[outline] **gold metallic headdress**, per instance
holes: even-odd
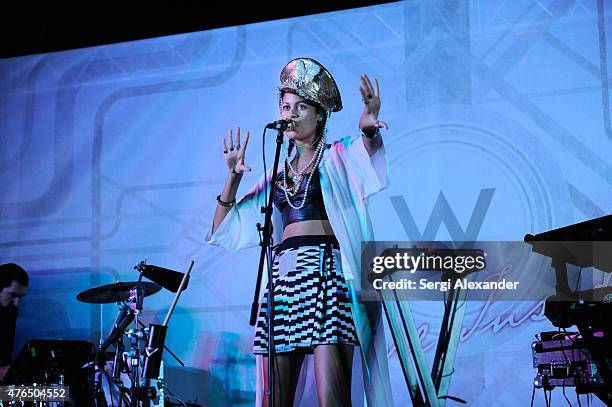
[[[339,112],[342,108],[342,104],[339,90],[331,74],[318,62],[309,58],[298,58],[289,62],[283,69],[280,75],[281,86],[278,88],[282,91],[292,91],[304,98],[315,102],[329,112]]]

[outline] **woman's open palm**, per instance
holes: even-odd
[[[244,163],[246,151],[250,135],[248,131],[244,139],[244,145],[241,145],[241,138],[240,129],[239,126],[236,130],[236,143],[234,144],[233,132],[230,128],[227,142],[225,138],[222,139],[224,156],[226,164],[230,173],[241,174],[251,171],[251,168]]]

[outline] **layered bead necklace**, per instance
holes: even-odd
[[[311,159],[300,172],[296,171],[291,164],[288,155],[287,147],[283,142],[285,159],[284,161],[285,167],[283,173],[283,188],[287,202],[291,208],[298,210],[304,208],[312,178],[322,158],[326,141],[325,132],[324,132]],[[303,197],[301,203],[297,205],[291,202],[290,198],[298,193],[306,171],[312,164],[312,169],[308,177]],[[292,171],[293,175],[289,176],[294,184],[290,189],[287,184],[288,170]],[[297,155],[296,167],[298,167],[299,159],[299,155]]]

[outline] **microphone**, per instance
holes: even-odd
[[[274,122],[266,124],[266,128],[281,130],[281,131],[294,129],[296,125],[292,120],[279,120]]]

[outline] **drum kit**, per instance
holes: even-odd
[[[135,407],[164,405],[163,371],[159,374],[164,350],[182,365],[185,365],[164,344],[169,320],[181,294],[187,287],[193,262],[185,273],[147,264],[143,260],[134,267],[139,271],[138,281],[120,282],[99,286],[80,292],[76,298],[82,302],[92,304],[117,304],[118,313],[110,332],[96,350],[89,341],[66,341],[34,340],[26,344],[5,378],[5,383],[19,383],[22,388],[24,383],[38,383],[35,385],[48,387],[60,383],[70,388],[83,387],[85,395],[78,400],[71,394],[70,401],[42,400],[32,404],[17,400],[0,402],[0,406],[19,406],[32,405],[48,407],[57,406],[82,406],[89,405],[99,407],[118,406]],[[159,292],[163,288],[176,294],[163,324],[145,324],[141,319],[144,298]],[[90,351],[82,352],[78,362],[74,361],[74,345],[67,342],[81,342]],[[59,354],[67,356],[62,360],[56,358]],[[73,378],[73,384],[66,379]]]

